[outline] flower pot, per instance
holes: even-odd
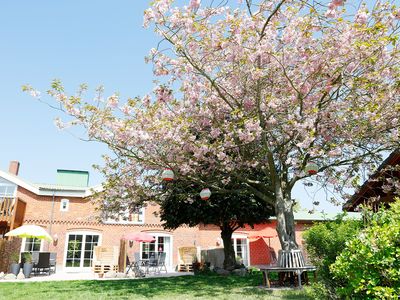
[[[33,264],[31,263],[24,263],[23,268],[23,273],[25,276],[25,278],[29,278],[31,274],[33,268]]]
[[[10,267],[10,269],[11,273],[15,275],[16,276],[17,276],[20,270],[20,264],[18,263],[12,263]]]

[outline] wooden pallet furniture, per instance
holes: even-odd
[[[314,280],[316,280],[316,267],[311,265],[306,265],[303,255],[301,250],[280,250],[278,256],[278,265],[261,266],[260,269],[263,275],[263,285],[270,289],[269,273],[275,272],[279,274],[280,282],[281,286],[283,283],[283,277],[285,277],[280,275],[294,274],[297,276],[297,280],[299,288],[302,288],[301,277],[304,272],[314,272]],[[308,277],[306,276],[306,282],[308,281]]]
[[[193,262],[197,260],[197,248],[195,247],[180,247],[178,250],[179,256],[178,272],[193,272]]]
[[[112,247],[96,246],[94,248],[93,271],[95,273],[103,275],[103,274],[111,271],[118,272],[119,247],[115,246]]]

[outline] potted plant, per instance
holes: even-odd
[[[32,253],[26,252],[22,254],[23,269],[23,273],[25,277],[25,278],[29,278],[31,274],[33,267]]]
[[[16,276],[17,276],[20,270],[19,255],[19,253],[17,252],[12,252],[10,256],[10,272]]]

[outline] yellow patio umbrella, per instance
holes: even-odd
[[[24,238],[35,238],[42,239],[46,240],[50,242],[54,240],[52,238],[45,229],[39,226],[35,225],[23,225],[5,234],[5,236],[10,236]]]

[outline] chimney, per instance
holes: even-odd
[[[20,165],[19,161],[10,161],[9,166],[9,173],[10,173],[17,176],[19,171],[19,167]]]

